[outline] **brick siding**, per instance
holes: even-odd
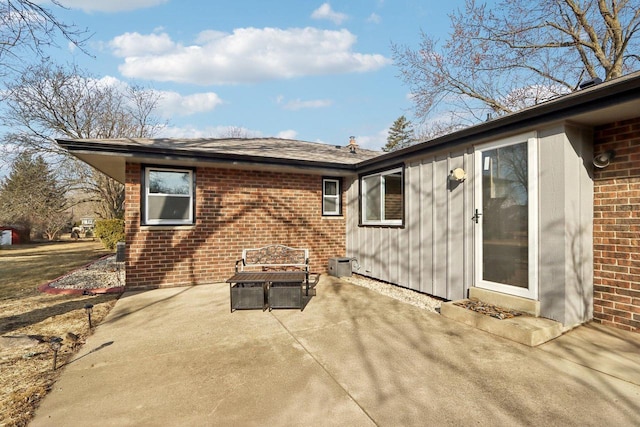
[[[277,244],[310,249],[311,270],[325,273],[329,257],[344,256],[346,249],[346,224],[343,217],[335,218],[322,217],[322,177],[314,175],[237,170],[213,168],[196,168],[196,224],[190,227],[140,226],[141,190],[141,165],[128,163],[126,167],[126,197],[125,208],[127,284],[127,288],[148,288],[222,282],[232,275],[236,259],[240,258],[242,249]],[[344,206],[344,190],[342,200]]]
[[[594,175],[594,317],[597,322],[631,331],[640,332],[640,118],[612,123],[595,129],[594,154],[613,149],[616,153],[615,159],[607,168],[601,169],[595,168]]]

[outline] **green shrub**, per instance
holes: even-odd
[[[94,233],[96,237],[100,239],[103,245],[110,250],[115,250],[117,242],[125,240],[124,220],[118,219],[109,219],[107,220],[102,220],[96,221]]]

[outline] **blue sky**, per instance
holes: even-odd
[[[421,30],[445,40],[449,30],[448,14],[465,1],[371,0],[335,1],[280,0],[276,2],[260,0],[207,1],[150,0],[59,0],[68,10],[52,7],[59,19],[94,33],[86,46],[93,58],[64,45],[53,52],[52,59],[58,63],[75,62],[98,77],[115,79],[126,84],[140,84],[162,92],[161,114],[170,124],[159,136],[182,137],[214,137],[222,135],[231,127],[243,128],[249,136],[280,137],[347,145],[350,135],[355,135],[361,147],[379,149],[386,143],[387,129],[402,114],[413,120],[408,90],[397,76],[400,70],[391,62],[391,42],[418,46]]]

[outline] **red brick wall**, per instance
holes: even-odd
[[[606,168],[602,169],[595,168],[594,175],[594,318],[601,323],[627,330],[640,332],[640,118],[618,122],[596,128],[594,153],[598,154],[611,149],[615,150],[616,154],[614,161]]]
[[[321,213],[322,177],[313,175],[206,168],[196,168],[196,224],[192,227],[140,226],[140,188],[141,168],[139,164],[126,164],[126,238],[127,288],[174,286],[222,282],[233,274],[235,261],[240,258],[242,249],[277,244],[310,249],[311,270],[315,272],[325,272],[329,257],[345,256],[346,226],[344,218],[323,218]]]

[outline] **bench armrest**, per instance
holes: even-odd
[[[239,270],[239,264],[242,263],[243,268],[246,265],[244,259],[240,259],[235,262],[235,272],[238,272]]]
[[[314,281],[309,280],[309,287],[312,288],[316,286],[318,284],[321,274],[317,273],[308,273],[308,279],[310,275],[312,275],[316,277],[312,280]]]

